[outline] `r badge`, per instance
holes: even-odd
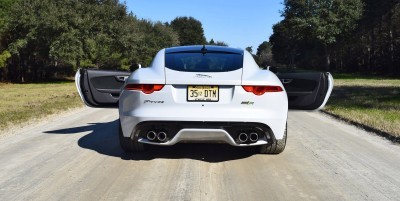
[[[254,102],[246,101],[242,101],[242,103],[240,104],[245,105],[254,105]]]

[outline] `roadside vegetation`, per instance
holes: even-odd
[[[127,70],[138,67],[137,63],[145,66],[149,65],[155,54],[161,49],[172,46],[198,44],[227,45],[222,41],[206,40],[201,22],[192,17],[178,17],[170,22],[155,22],[150,20],[137,18],[134,13],[128,11],[126,5],[121,1],[115,0],[3,0],[0,3],[0,81],[19,82],[33,82],[41,81],[56,77],[70,76],[80,67],[118,70]]]
[[[335,84],[334,89],[329,101],[324,110],[345,120],[368,126],[376,129],[381,132],[386,133],[398,138],[400,137],[400,79],[383,79],[378,77],[368,76],[356,76],[348,74],[334,74]]]
[[[46,116],[70,109],[80,107],[83,105],[76,90],[74,82],[70,81],[59,81],[61,82],[47,83],[23,84],[12,84],[0,83],[0,130],[3,130],[11,126],[16,124],[20,125],[29,121],[42,118]]]
[[[299,68],[331,71],[336,71],[352,73],[356,72],[395,76],[400,77],[400,31],[400,1],[353,0],[322,0],[318,1],[292,0],[283,1],[284,8],[282,12],[283,20],[273,26],[273,33],[269,40],[272,51],[274,61],[279,64],[284,64]]]

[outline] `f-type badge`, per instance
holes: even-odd
[[[153,104],[162,104],[165,102],[163,101],[154,101],[150,100],[146,100],[145,99],[144,104],[148,103]]]
[[[212,78],[212,76],[208,75],[200,74],[196,74],[194,78]]]

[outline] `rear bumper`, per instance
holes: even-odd
[[[237,123],[250,124],[250,122],[262,124],[268,126],[272,131],[277,139],[282,139],[287,119],[287,110],[282,109],[282,111],[277,110],[241,109],[237,108],[235,109],[221,108],[213,110],[213,108],[182,109],[176,110],[166,107],[162,110],[158,108],[145,107],[147,108],[142,108],[125,113],[120,113],[121,126],[125,137],[130,137],[133,130],[135,130],[138,125],[143,122],[153,122],[157,121],[164,122],[178,122],[219,123]]]
[[[266,144],[275,140],[275,136],[269,127],[265,124],[245,122],[247,123],[227,122],[187,122],[149,121],[139,123],[132,132],[130,137],[142,143],[164,146],[169,146],[181,142],[198,142],[221,143],[227,143],[233,146],[253,146]],[[167,136],[165,140],[161,141],[148,138],[148,132],[161,133],[159,132],[166,133]],[[239,134],[244,133],[248,135],[252,134],[256,134],[257,138],[256,140],[252,141],[248,139],[244,142],[239,140]]]
[[[224,142],[234,146],[246,146],[267,144],[271,140],[278,139],[282,139],[284,132],[287,119],[287,111],[279,114],[269,113],[262,110],[245,110],[232,112],[232,110],[218,111],[213,112],[204,109],[200,111],[192,110],[185,112],[174,111],[162,112],[155,110],[142,108],[142,109],[133,111],[127,115],[120,115],[121,126],[125,137],[130,137],[144,143],[162,145],[173,145],[179,142],[185,141],[204,142]],[[260,140],[256,143],[248,144],[241,144],[237,142],[237,135],[242,131],[250,132],[254,130],[259,131]],[[145,134],[151,130],[159,131],[157,130],[167,131],[168,135],[168,141],[161,143],[154,143],[147,140]]]
[[[198,124],[209,125],[205,127],[191,126],[183,127],[186,129],[201,129],[194,132],[182,131],[181,136],[183,136],[163,145],[168,145],[191,138],[195,141],[206,141],[207,136],[212,141],[218,141],[224,137],[222,141],[233,145],[232,140],[224,133],[224,129],[216,131],[206,129],[221,129],[222,126],[228,124],[240,124],[250,126],[255,123],[268,127],[273,135],[275,139],[282,139],[285,129],[287,118],[288,107],[287,102],[287,96],[285,92],[276,93],[272,93],[262,96],[249,95],[244,91],[242,87],[234,87],[235,96],[220,96],[225,98],[217,103],[185,102],[181,98],[177,98],[178,94],[173,92],[176,88],[166,85],[162,91],[148,95],[135,91],[124,91],[121,95],[119,103],[119,112],[122,130],[125,137],[132,137],[132,133],[139,130],[141,124],[147,122],[168,122],[168,124],[182,124],[182,122],[193,122]],[[144,143],[149,143],[144,140],[136,139]],[[197,136],[202,136],[200,140],[196,140]],[[232,137],[234,142],[236,137]],[[245,104],[249,102],[253,104]],[[174,135],[178,133],[178,130]]]

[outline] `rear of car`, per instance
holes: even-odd
[[[220,142],[238,146],[270,145],[279,140],[285,139],[288,102],[284,87],[274,73],[266,70],[261,70],[255,62],[251,54],[245,51],[226,47],[204,46],[188,46],[163,49],[157,54],[149,68],[141,68],[131,74],[127,79],[123,90],[119,98],[119,110],[121,126],[120,130],[122,139],[129,145],[125,147],[141,148],[145,145],[173,145],[180,142]],[[135,143],[129,144],[129,140]]]

